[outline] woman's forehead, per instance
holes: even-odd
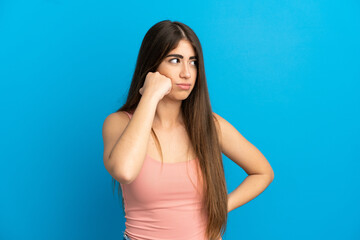
[[[189,41],[185,40],[180,40],[179,43],[176,48],[172,49],[168,54],[168,55],[175,54],[181,55],[189,58],[195,56],[196,56],[195,50],[194,49],[192,45]]]

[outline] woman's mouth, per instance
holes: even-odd
[[[188,84],[175,84],[179,86],[179,88],[184,89],[182,90],[186,90],[190,89],[190,86],[192,85]]]

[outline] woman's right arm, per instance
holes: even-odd
[[[152,73],[150,78],[151,83],[147,80],[148,83],[145,82],[144,87],[150,85],[145,89],[140,89],[144,92],[134,113],[130,121],[126,120],[124,114],[119,115],[111,114],[106,118],[103,125],[104,155],[104,159],[103,159],[105,167],[115,180],[123,184],[131,183],[137,176],[141,169],[147,152],[148,144],[154,117],[159,100],[171,90],[171,80],[162,75]]]
[[[150,96],[143,95],[130,121],[124,126],[125,120],[119,120],[120,116],[111,116],[115,113],[109,115],[105,120],[103,127],[104,149],[104,163],[105,167],[112,176],[114,178],[119,182],[125,184],[132,182],[139,172],[145,158],[153,121],[157,105],[156,99]],[[125,117],[128,118],[124,113]]]

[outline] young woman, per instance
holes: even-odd
[[[157,23],[148,30],[142,42],[127,99],[124,105],[105,119],[103,126],[104,154],[104,165],[115,181],[121,186],[126,223],[124,239],[139,240],[181,240],[218,240],[225,233],[228,212],[244,204],[259,195],[273,180],[274,174],[270,164],[257,148],[249,142],[226,120],[212,111],[206,81],[202,49],[198,38],[192,29],[180,22],[166,20]],[[246,171],[248,176],[233,192],[227,194],[222,158],[223,153]]]

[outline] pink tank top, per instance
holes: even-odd
[[[190,240],[206,240],[205,235],[207,219],[205,211],[202,205],[202,179],[200,176],[198,182],[196,167],[197,159],[182,162],[172,163],[164,163],[161,169],[161,160],[154,159],[146,155],[142,168],[134,181],[129,184],[121,184],[124,201],[125,215],[126,220],[125,225],[126,227],[125,232],[131,240],[181,240],[185,239]],[[132,115],[126,112],[131,120]],[[200,168],[199,173],[201,174]]]

